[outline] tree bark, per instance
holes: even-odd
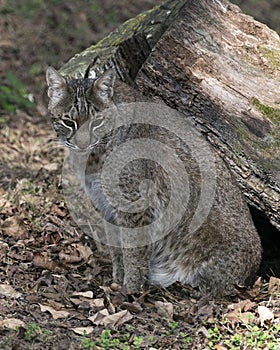
[[[100,57],[99,68],[106,64],[114,66],[122,80],[149,96],[158,96],[167,104],[185,114],[204,135],[220,154],[234,174],[249,204],[264,213],[275,227],[280,229],[280,71],[280,40],[277,34],[264,25],[243,14],[237,7],[224,0],[203,0],[197,1],[169,0],[162,5],[127,22],[96,45],[89,48],[69,61],[62,69],[63,74],[76,76],[83,73],[96,56]]]

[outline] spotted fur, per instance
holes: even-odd
[[[154,209],[138,215],[129,215],[116,211],[107,201],[102,192],[98,178],[94,177],[94,172],[102,167],[104,154],[111,148],[132,137],[153,137],[164,143],[171,143],[175,152],[181,156],[190,172],[191,191],[188,211],[181,221],[168,235],[149,246],[132,249],[110,248],[113,265],[113,277],[115,281],[125,284],[129,290],[136,292],[142,289],[145,282],[166,287],[177,281],[199,288],[202,292],[214,297],[235,294],[237,285],[249,285],[253,281],[261,260],[261,246],[259,237],[252,222],[248,208],[238,187],[222,160],[216,154],[217,190],[211,211],[205,223],[194,233],[188,232],[189,219],[195,210],[200,189],[200,175],[194,161],[183,143],[160,130],[149,126],[142,128],[128,128],[109,137],[109,141],[102,146],[89,136],[88,140],[79,140],[75,134],[84,124],[89,131],[87,135],[94,135],[96,130],[105,122],[100,113],[112,103],[115,75],[110,69],[96,79],[85,79],[67,80],[52,68],[48,68],[47,73],[49,108],[53,125],[59,141],[71,150],[91,149],[89,174],[86,178],[86,190],[98,208],[109,221],[117,222],[130,227],[140,222],[149,223],[164,206],[168,196],[168,186],[166,185],[164,172],[159,169],[151,170],[151,164],[143,160],[133,163],[128,172],[123,174],[120,185],[124,194],[133,201],[139,197],[139,177],[146,178],[147,174],[157,185],[158,191]],[[126,102],[127,92],[120,92],[123,102]],[[79,168],[78,157],[75,165]]]

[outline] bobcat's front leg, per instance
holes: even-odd
[[[112,263],[113,271],[113,281],[121,285],[123,284],[124,278],[123,255],[121,245],[120,234],[120,230],[118,226],[116,225],[111,224],[105,220],[104,221],[104,226],[106,238],[106,246],[107,244],[109,250]]]
[[[148,264],[147,247],[138,247],[136,248],[123,248],[123,255],[124,277],[124,284],[129,292],[136,293],[142,291],[146,281],[146,277],[148,268]]]
[[[122,249],[117,247],[114,247],[110,246],[109,249],[112,262],[113,272],[113,281],[121,285],[123,284],[124,280],[124,275],[123,258]]]
[[[105,226],[107,242],[108,243],[113,266],[113,278],[115,282],[125,285],[129,292],[134,293],[140,292],[144,287],[148,266],[148,250],[146,246],[142,246],[133,248],[129,248],[132,242],[135,242],[135,237],[129,234],[119,226],[106,223]]]

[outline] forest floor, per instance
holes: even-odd
[[[76,53],[96,42],[120,23],[138,13],[160,3],[155,0],[132,1],[120,0],[114,7],[111,0],[81,1],[0,0],[0,147],[1,151],[0,176],[0,350],[50,349],[54,350],[73,349],[214,349],[218,350],[251,349],[280,349],[280,280],[273,277],[266,281],[259,278],[251,289],[240,291],[240,295],[234,299],[217,302],[207,300],[190,288],[177,284],[167,289],[152,289],[139,296],[129,295],[118,285],[112,284],[110,260],[106,254],[98,253],[93,242],[83,234],[71,218],[64,200],[61,183],[61,173],[64,151],[53,143],[54,136],[47,114],[45,71],[48,64],[59,68]]]

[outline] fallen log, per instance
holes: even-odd
[[[109,65],[115,67],[120,79],[148,96],[157,96],[170,106],[186,115],[216,149],[236,177],[249,205],[265,215],[276,228],[280,230],[280,68],[280,40],[278,35],[267,27],[241,12],[238,7],[224,0],[201,0],[197,2],[182,0],[168,0],[163,4],[128,21],[100,42],[72,58],[61,70],[64,75],[75,76],[83,75],[88,65],[98,56],[100,60],[93,68],[97,73]]]

